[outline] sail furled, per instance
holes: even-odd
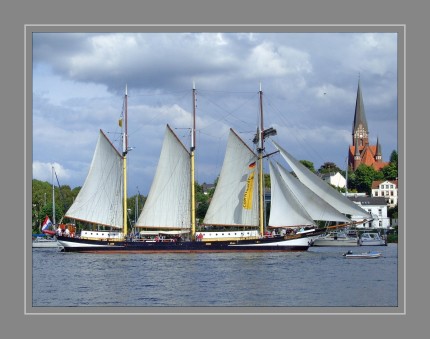
[[[157,169],[149,192],[141,213],[136,223],[136,227],[141,227],[161,229],[190,229],[191,221],[191,191],[190,154],[171,129],[167,124]]]
[[[285,183],[305,208],[313,220],[330,221],[334,221],[351,222],[351,220],[332,206],[318,196],[300,181],[285,169],[284,167],[277,163],[277,167],[280,174]]]
[[[209,225],[232,225],[258,226],[258,178],[255,153],[246,145],[234,131],[230,128],[224,160],[214,194],[205,217],[203,223]]]
[[[290,154],[281,147],[276,142],[272,141],[274,145],[280,152],[282,156],[292,169],[302,183],[310,189],[317,195],[342,213],[357,217],[361,217],[367,219],[371,217],[366,211],[351,201],[345,196],[341,194],[327,183],[313,173]]]
[[[101,130],[87,177],[75,200],[65,215],[65,217],[89,222],[94,224],[110,226],[117,228],[123,228],[123,178],[122,157]]]
[[[269,161],[270,176],[271,180],[271,204],[269,222],[269,227],[288,227],[308,225],[315,225],[313,218],[309,214],[301,203],[286,184],[277,168]]]

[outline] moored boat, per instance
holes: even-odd
[[[376,232],[366,232],[362,233],[359,240],[359,244],[363,246],[386,246],[387,244],[387,240],[383,238]]]
[[[58,248],[60,245],[55,237],[36,237],[32,242],[32,248]]]
[[[342,231],[331,231],[314,239],[313,246],[319,247],[338,246],[359,246],[359,237],[353,237],[349,236],[346,232]]]

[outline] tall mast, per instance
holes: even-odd
[[[138,210],[139,206],[138,201],[138,195],[136,195],[135,200],[135,214],[134,225],[136,224],[138,217]]]
[[[191,176],[190,174],[191,180],[191,240],[195,240],[196,225],[195,224],[196,217],[195,208],[195,163],[194,165],[195,159],[194,160],[195,145],[196,115],[196,95],[195,84],[193,81],[193,88],[192,92],[193,102],[193,119],[191,135],[190,159],[191,163]]]
[[[263,112],[263,106],[262,101],[263,93],[261,87],[261,82],[260,84],[259,96],[260,106],[260,119],[259,142],[258,153],[259,175],[259,218],[260,234],[263,235],[264,233],[264,206],[263,197],[264,193],[263,188],[263,161],[264,139],[264,135]]]
[[[346,159],[346,175],[345,190],[345,196],[348,196],[348,172],[349,168],[348,161],[348,156]]]
[[[125,238],[128,232],[127,227],[127,180],[126,161],[126,157],[128,150],[128,144],[127,121],[127,86],[126,84],[124,99],[124,120],[123,141],[123,233]]]
[[[52,200],[53,198],[52,202],[53,218],[53,222],[54,228],[56,223],[55,214],[55,194],[54,177],[54,166],[52,166]]]
[[[264,143],[264,139],[267,137],[273,136],[277,134],[277,130],[271,127],[265,130],[264,128],[263,107],[263,94],[260,83],[259,97],[260,105],[260,125],[257,131],[257,133],[253,141],[254,143],[258,144],[257,149],[258,158],[259,184],[259,218],[260,234],[263,235],[264,233],[264,222],[265,218],[264,211],[264,191],[263,168],[263,161]],[[272,155],[273,153],[266,155],[267,156]]]

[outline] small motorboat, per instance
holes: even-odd
[[[329,247],[338,246],[359,246],[359,238],[356,236],[351,236],[347,235],[344,231],[332,231],[328,233],[315,238],[313,242],[313,246],[319,247],[326,246],[331,246]]]
[[[60,245],[55,237],[36,237],[32,242],[32,248],[58,248]]]
[[[342,255],[346,258],[353,259],[370,259],[377,258],[381,257],[382,254],[379,252],[372,251],[354,254],[351,250],[347,252]]]
[[[366,232],[361,235],[359,242],[361,246],[387,246],[387,239],[380,236],[379,233],[375,232]]]

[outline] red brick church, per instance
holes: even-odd
[[[360,81],[359,80],[357,92],[355,112],[352,130],[352,145],[349,146],[348,161],[348,167],[354,171],[357,169],[360,164],[364,164],[368,166],[371,166],[378,171],[388,164],[388,162],[383,162],[381,146],[377,137],[376,145],[369,145],[369,133],[368,128],[360,85]]]

